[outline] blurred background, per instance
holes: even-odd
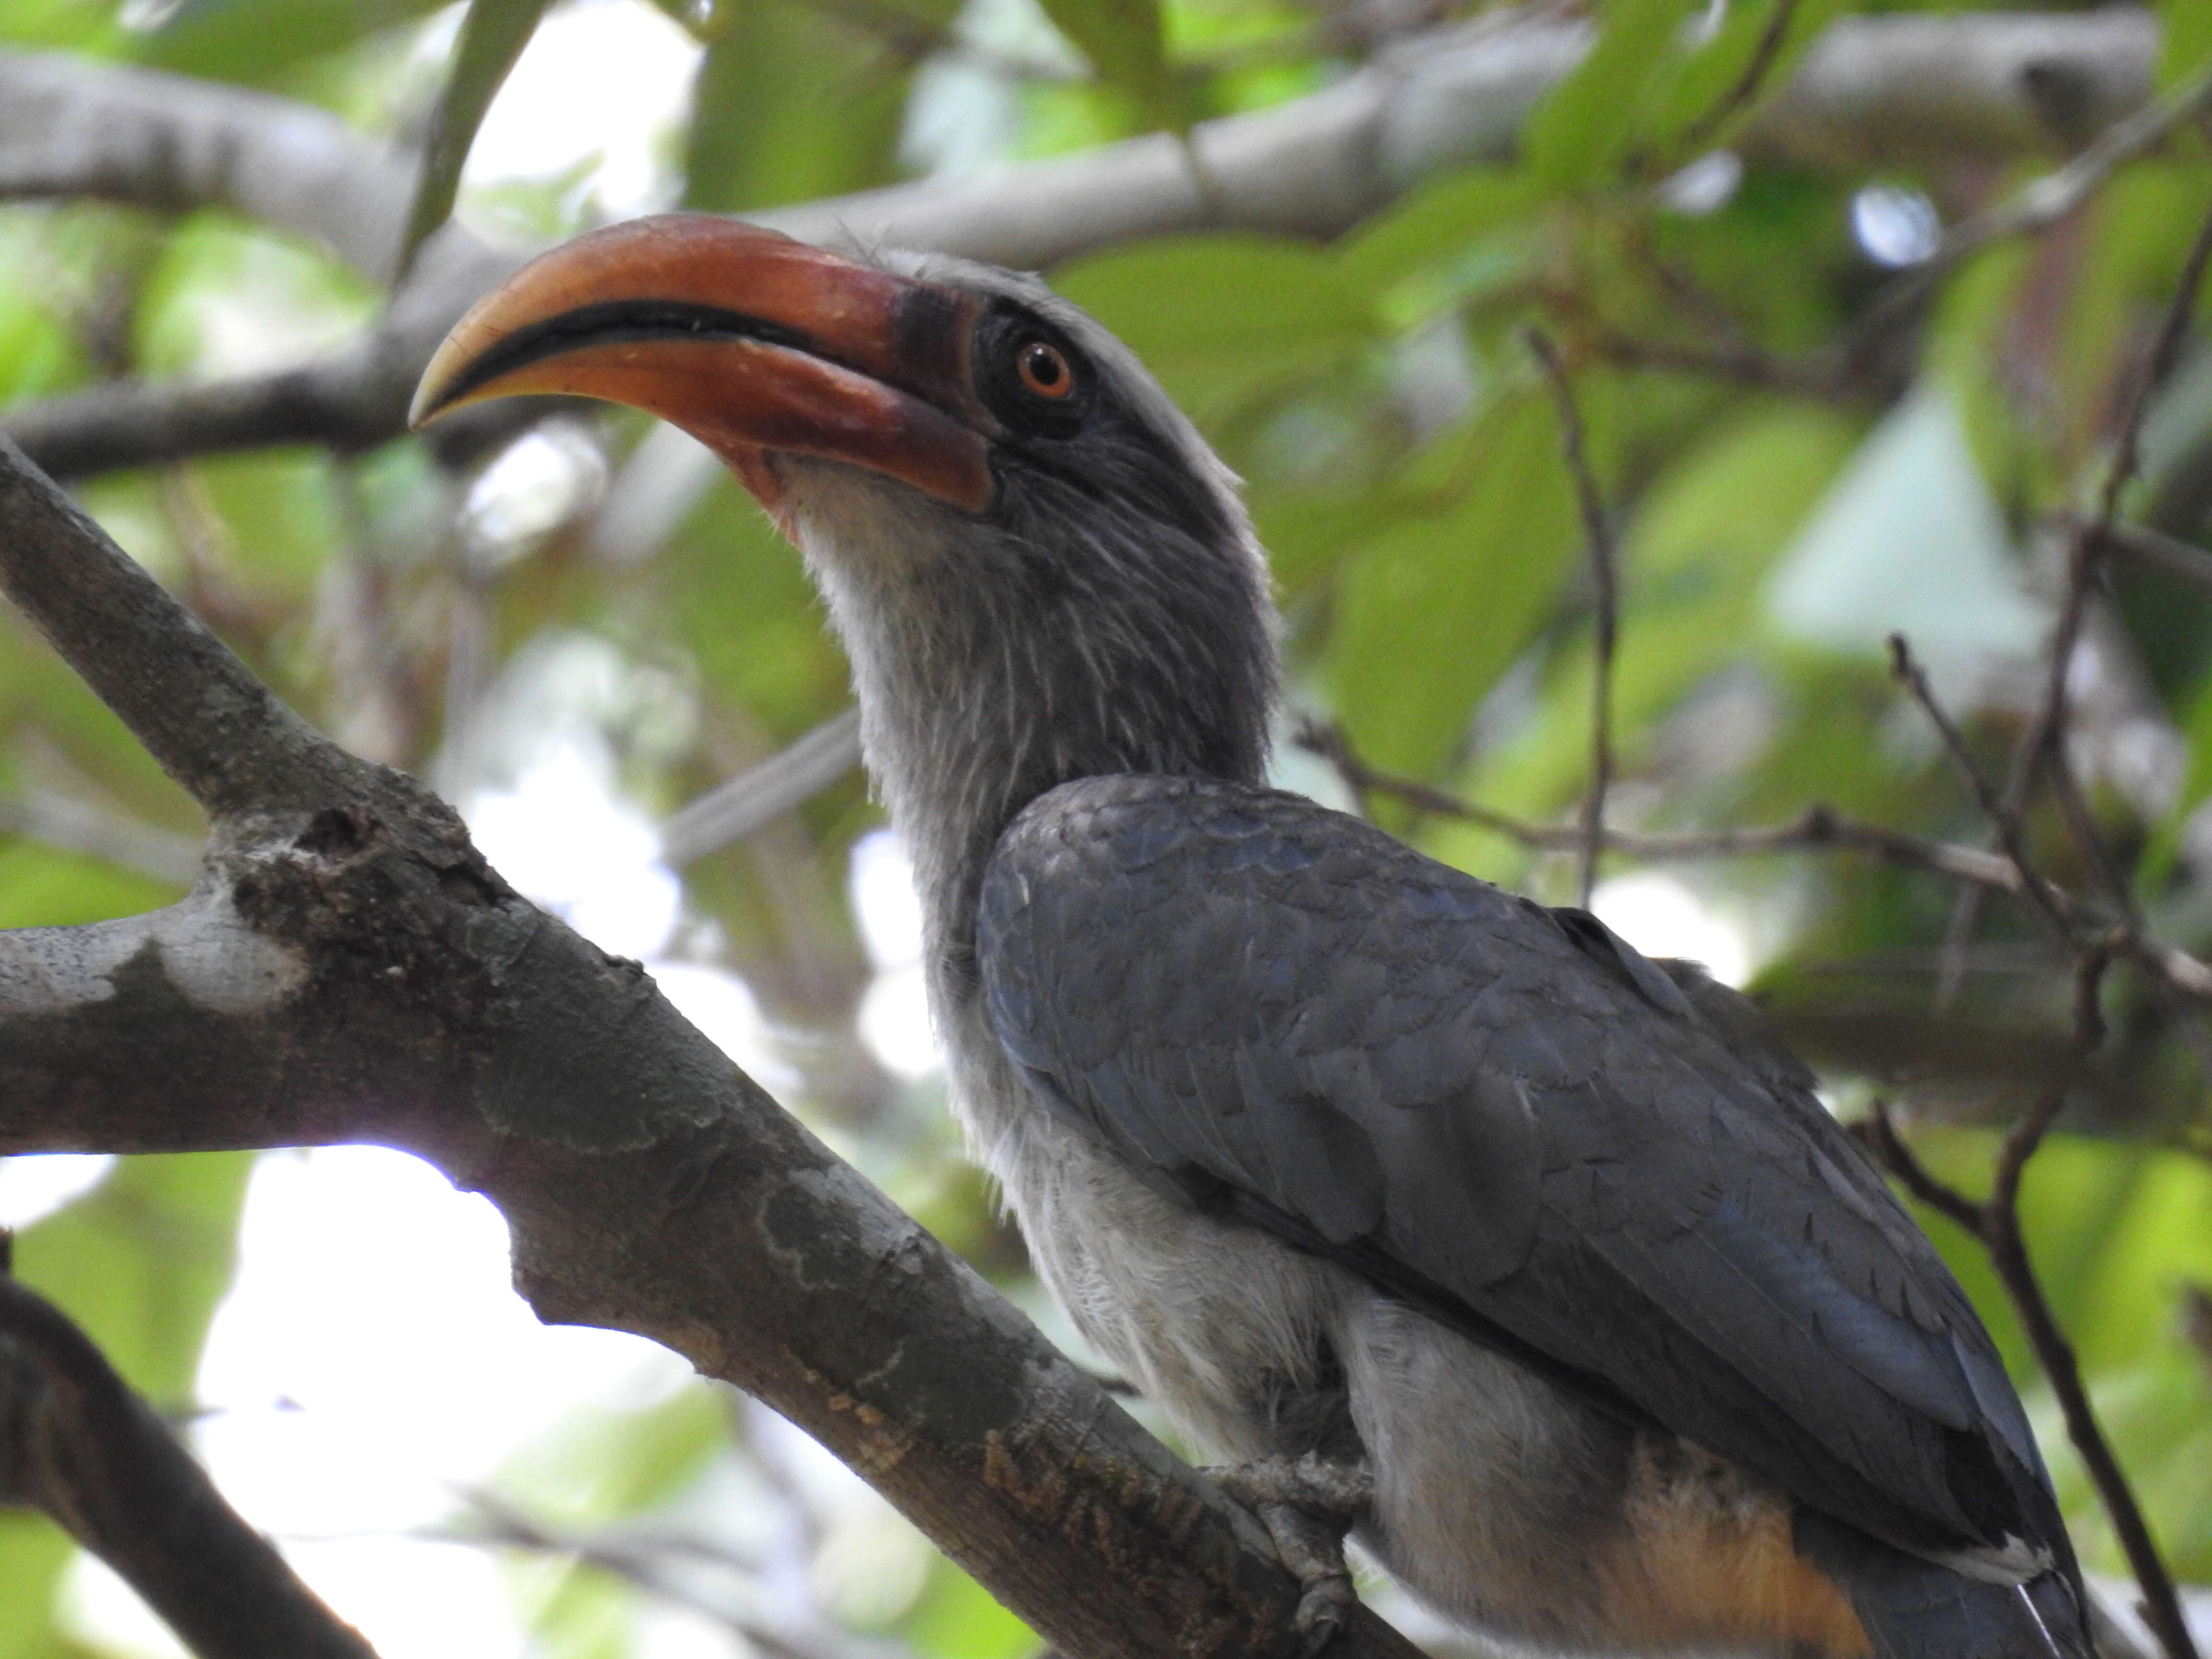
[[[2053,516],[2093,506],[2123,408],[2212,196],[2212,148],[2187,118],[2095,172],[2079,211],[1966,251],[1958,230],[2064,160],[2068,137],[1798,150],[1731,142],[1813,38],[1855,8],[1841,0],[1610,0],[1551,12],[1596,21],[1603,45],[1537,106],[1516,159],[1426,177],[1332,242],[1209,232],[1098,247],[1048,274],[1133,344],[1243,477],[1279,580],[1299,711],[1339,728],[1361,761],[1537,823],[1571,823],[1589,778],[1595,593],[1555,405],[1522,331],[1540,325],[1566,359],[1623,571],[1611,821],[1653,834],[1787,822],[1815,803],[1918,836],[1987,846],[1990,830],[1886,662],[1886,635],[1906,631],[1969,740],[1999,774],[2037,703],[2065,553]],[[957,1147],[923,1002],[908,866],[853,765],[845,667],[792,553],[702,451],[626,410],[562,409],[477,447],[278,446],[77,477],[81,501],[303,712],[352,747],[431,780],[508,878],[611,951],[641,958],[678,1006],[848,1158],[1079,1353]],[[497,1213],[398,1153],[337,1149],[119,1160],[57,1155],[0,1162],[0,1207],[22,1276],[72,1312],[203,1455],[226,1493],[388,1657],[1013,1659],[1037,1644],[869,1491],[781,1422],[638,1339],[538,1325],[511,1291]],[[570,0],[546,8],[466,151],[457,214],[486,243],[525,251],[597,222],[677,206],[741,213],[915,178],[955,179],[1309,97],[1484,11],[1442,0]],[[2075,981],[2027,914],[1994,902],[1963,933],[1948,880],[1830,851],[1657,863],[1608,858],[1594,908],[1647,952],[1692,956],[1763,996],[1847,1117],[1895,1099],[1929,1164],[1978,1193],[1998,1134],[2064,1054]],[[2105,991],[2111,1036],[2027,1178],[2027,1234],[2118,1449],[2179,1577],[2212,1577],[2212,1137],[2203,1032],[2119,974]],[[386,292],[325,240],[229,210],[158,210],[82,193],[0,204],[0,420],[111,380],[215,381],[308,361],[374,322]],[[2212,950],[2212,592],[2185,571],[2116,561],[2071,664],[2072,754],[2108,854],[2161,939]],[[68,924],[167,903],[191,880],[202,823],[114,720],[12,617],[0,619],[0,926]],[[402,152],[422,143],[447,83],[465,7],[404,0],[0,0],[0,44],[88,64],[144,64],[314,106]],[[0,1658],[179,1651],[125,1588],[40,1516],[0,1510]],[[2212,531],[2212,355],[2195,336],[2149,415],[2125,514],[2185,547]],[[2092,1568],[2124,1567],[1979,1247],[1929,1221],[2015,1365]],[[1557,903],[1574,898],[1575,860],[1376,793],[1364,806],[1441,858]],[[2101,12],[2157,40],[2155,84],[2187,92],[2212,61],[2212,7]],[[1340,771],[1284,734],[1279,781],[1352,807]],[[2057,880],[2091,885],[2081,846],[2039,811],[2028,839]]]

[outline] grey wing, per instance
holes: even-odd
[[[1985,1330],[1930,1245],[1811,1094],[1808,1077],[1778,1049],[1744,1041],[1742,1004],[1688,970],[1661,971],[1581,912],[1553,912],[1434,863],[1364,823],[1294,797],[1210,781],[1109,777],[1065,785],[1031,806],[1003,837],[987,875],[977,949],[994,1027],[1043,1098],[1140,1162],[1384,1285],[1595,1396],[1730,1456],[1837,1518],[1906,1549],[2022,1572],[2066,1557],[2064,1538],[2027,1423]]]

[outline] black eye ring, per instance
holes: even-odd
[[[1075,376],[1065,354],[1046,341],[1032,337],[1021,343],[1016,349],[1016,371],[1023,386],[1035,395],[1057,401],[1067,398],[1075,388]]]

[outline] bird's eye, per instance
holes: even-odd
[[[1023,386],[1035,395],[1056,400],[1066,398],[1075,387],[1074,374],[1064,354],[1047,342],[1030,338],[1018,347],[1016,356],[1017,372]]]

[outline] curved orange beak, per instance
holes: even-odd
[[[898,479],[962,511],[981,512],[993,497],[988,443],[967,368],[977,302],[956,289],[895,276],[753,226],[704,216],[672,215],[629,222],[586,234],[538,258],[477,303],[452,331],[427,368],[409,416],[416,427],[474,402],[521,393],[575,393],[634,405],[680,426],[719,453],[773,514],[781,515],[773,454],[785,453],[842,461]]]

